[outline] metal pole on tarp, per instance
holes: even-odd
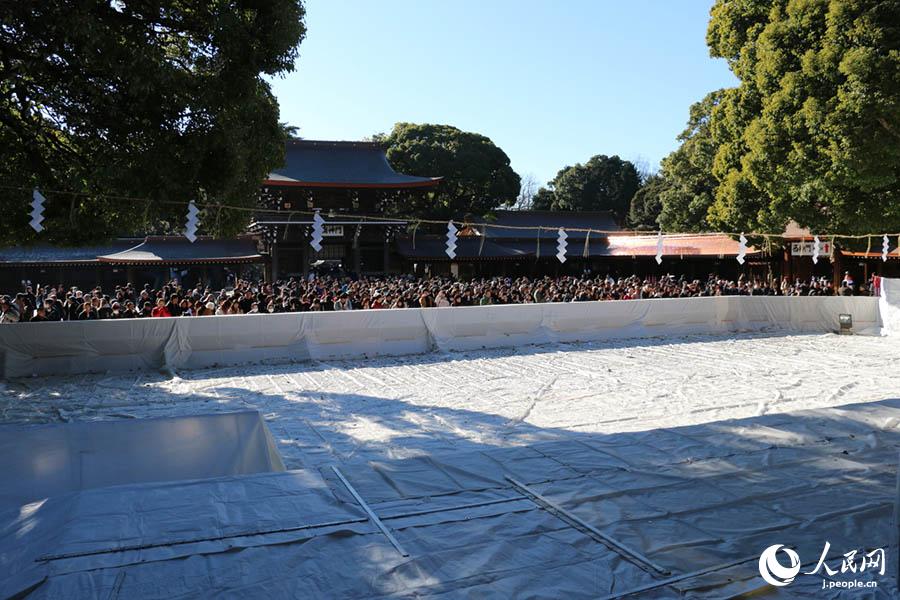
[[[537,504],[552,514],[606,546],[633,563],[658,574],[669,575],[670,571],[655,563],[639,552],[627,546],[604,533],[522,483],[507,475],[504,477],[516,488],[528,496]]]
[[[361,496],[345,477],[337,467],[332,465],[332,469],[335,474],[341,481],[367,515],[370,521],[386,536],[389,541],[404,558],[410,555],[403,548],[390,531],[383,523]]]

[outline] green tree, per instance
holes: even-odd
[[[554,195],[552,191],[545,187],[541,187],[534,195],[532,201],[532,209],[537,210],[549,210],[553,209]]]
[[[679,232],[707,231],[710,227],[707,217],[715,199],[717,182],[713,174],[713,163],[718,147],[712,136],[710,123],[713,112],[725,91],[720,91],[709,93],[704,99],[690,106],[688,126],[677,138],[682,144],[662,161],[662,176],[666,184],[659,192],[661,207],[658,222],[664,231]]]
[[[70,2],[63,0],[44,0],[40,2],[3,2],[0,6],[0,180],[4,195],[4,217],[0,222],[0,242],[16,243],[36,238],[27,224],[30,192],[10,188],[37,186],[48,199],[43,240],[77,243],[158,227],[173,229],[182,225],[187,202],[203,195],[209,202],[253,206],[260,181],[283,159],[285,133],[278,121],[278,105],[265,78],[292,70],[298,46],[305,33],[301,0],[210,2],[206,0],[160,0],[156,2]],[[230,235],[245,228],[248,214],[231,210],[205,214],[202,229]],[[150,198],[151,203],[123,198]]]
[[[484,215],[502,205],[511,205],[515,203],[520,191],[520,177],[511,168],[508,156],[487,137],[476,133],[466,132],[450,125],[397,123],[389,135],[378,134],[372,139],[386,143],[388,160],[394,169],[407,174],[421,176],[440,176],[444,178],[435,192],[423,195],[415,194],[394,208],[399,213],[418,216],[445,218],[460,214]]]
[[[719,183],[710,216],[714,223],[738,229],[779,229],[790,219],[818,231],[864,232],[900,229],[900,2],[879,0],[770,0],[763,2],[718,1],[712,8],[707,40],[713,56],[725,58],[741,84],[724,94],[712,117],[712,131],[718,147],[712,171]]]
[[[672,185],[659,173],[649,175],[632,198],[628,213],[627,224],[630,228],[638,230],[659,230],[658,218],[662,210],[662,202],[661,195]]]
[[[566,167],[559,171],[554,179],[548,183],[547,188],[542,188],[535,197],[534,204],[544,206],[549,198],[549,208],[555,210],[590,211],[606,210],[611,212],[619,223],[624,222],[632,198],[640,186],[640,176],[632,163],[617,156],[596,155],[585,163]]]

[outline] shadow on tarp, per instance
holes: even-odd
[[[749,557],[744,564],[630,596],[643,598],[728,597],[761,587],[755,558],[770,544],[794,546],[807,570],[813,569],[826,542],[831,544],[830,567],[840,567],[841,553],[883,547],[889,557],[896,557],[891,517],[896,496],[897,457],[900,446],[900,399],[631,433],[591,434],[517,423],[511,432],[508,419],[480,412],[413,405],[392,399],[314,392],[328,400],[328,411],[307,417],[312,437],[304,444],[274,436],[287,457],[298,448],[307,469],[288,473],[169,485],[164,495],[150,487],[130,486],[132,501],[102,533],[73,525],[88,504],[112,492],[100,490],[55,498],[20,514],[7,513],[0,535],[0,560],[10,566],[13,554],[32,543],[44,554],[117,544],[116,527],[127,529],[138,544],[154,539],[157,547],[43,562],[35,575],[47,577],[29,597],[132,597],[151,598],[238,593],[245,597],[560,597],[600,598],[664,581],[537,506],[506,480],[509,475],[677,576]],[[353,457],[358,441],[330,427],[352,399],[353,416],[366,418],[393,432],[416,428],[422,419],[435,417],[466,427],[446,428],[447,450],[399,459],[363,460]],[[801,575],[791,587],[758,589],[759,597],[890,598],[895,592],[890,561],[875,590],[821,590],[821,576]],[[299,399],[222,386],[215,389],[222,410],[255,403],[266,406],[274,420]],[[389,526],[410,556],[405,558],[360,514],[359,507],[329,466],[337,464],[353,486]],[[508,433],[491,443],[468,438],[466,428]],[[168,541],[221,535],[230,531],[247,535],[172,545]],[[343,524],[300,531],[298,526],[330,522]],[[73,540],[54,512],[65,512]],[[111,516],[93,510],[91,524]],[[415,439],[401,439],[402,445],[415,446]]]

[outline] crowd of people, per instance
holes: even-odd
[[[837,289],[825,278],[770,281],[742,277],[729,281],[711,274],[707,279],[692,279],[670,275],[649,279],[593,275],[532,278],[495,277],[460,280],[444,277],[417,278],[410,276],[371,277],[318,277],[280,281],[273,283],[238,280],[226,289],[214,290],[201,284],[186,288],[172,280],[156,290],[148,284],[141,287],[122,285],[108,292],[98,287],[89,291],[61,286],[28,286],[15,295],[0,297],[0,323],[248,314],[393,308],[467,306],[553,302],[570,302],[736,295],[818,296],[825,295],[869,295],[865,284],[857,285],[848,272]]]

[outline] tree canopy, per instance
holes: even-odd
[[[712,55],[726,59],[741,85],[723,92],[712,114],[711,130],[716,149],[712,170],[718,184],[709,215],[713,226],[750,230],[759,227],[775,232],[791,219],[814,230],[858,233],[900,229],[900,2],[877,0],[810,1],[806,0],[769,0],[765,2],[718,0],[712,9],[707,39]]]
[[[630,203],[627,220],[628,227],[638,230],[649,230],[654,231],[659,229],[658,219],[662,209],[662,202],[661,195],[670,187],[670,183],[660,174],[656,173],[646,177],[640,188],[633,197]]]
[[[27,223],[31,192],[11,188],[37,186],[48,199],[43,240],[76,243],[164,226],[181,227],[187,202],[202,193],[212,203],[253,206],[261,179],[283,160],[285,132],[278,120],[278,105],[264,77],[291,71],[305,33],[303,4],[297,0],[211,2],[207,0],[72,3],[62,0],[34,2],[3,2],[0,14],[0,185],[4,185],[4,219],[0,220],[0,242],[15,243],[35,238]],[[244,229],[249,216],[232,210],[204,216],[203,229],[226,236]],[[150,198],[152,202],[130,200],[126,197]]]
[[[579,211],[610,211],[619,223],[624,222],[632,198],[640,187],[640,176],[632,163],[617,156],[596,155],[585,163],[563,168],[547,186],[538,191],[534,198],[534,208]]]
[[[688,126],[677,138],[682,144],[662,161],[661,175],[667,184],[660,189],[661,210],[657,221],[664,231],[691,232],[709,229],[708,213],[715,199],[717,183],[713,175],[713,163],[718,147],[712,137],[710,123],[713,111],[721,99],[723,91],[709,93],[704,99],[690,106]]]
[[[401,213],[414,216],[447,218],[461,213],[481,216],[502,205],[511,205],[515,203],[520,191],[520,177],[511,169],[509,157],[487,137],[481,134],[463,131],[453,126],[436,124],[397,123],[389,135],[377,134],[373,139],[387,144],[387,158],[394,169],[405,174],[420,176],[443,176],[442,181],[436,191],[424,195],[416,194],[394,209]]]

